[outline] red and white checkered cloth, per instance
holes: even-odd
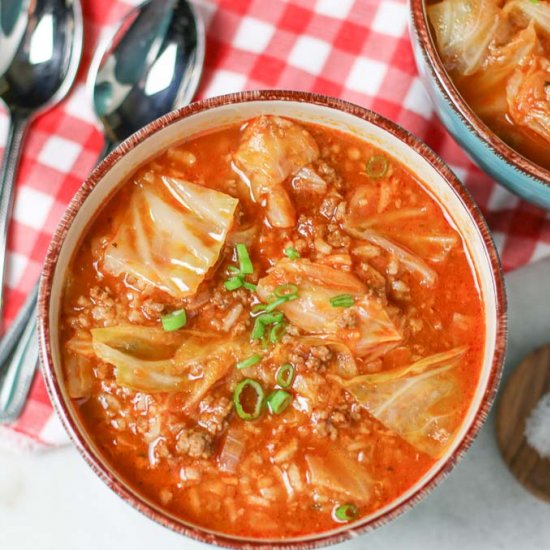
[[[417,75],[407,29],[407,1],[401,0],[196,0],[207,27],[206,67],[198,99],[246,89],[277,88],[305,90],[342,98],[374,110],[395,121],[424,140],[447,161],[469,188],[489,221],[506,270],[512,270],[550,254],[550,221],[546,212],[511,195],[474,166],[437,120]],[[65,102],[35,122],[28,137],[18,180],[15,208],[10,231],[7,285],[7,321],[12,320],[38,276],[49,240],[68,202],[92,169],[102,146],[102,137],[92,112],[90,98],[85,94],[84,82],[98,38],[139,0],[82,0],[85,18],[85,49],[77,84]],[[66,439],[53,413],[42,378],[37,375],[24,414],[12,426],[0,428],[0,443],[23,442],[33,445],[54,445]],[[0,134],[4,140],[7,126],[6,114],[0,115]]]

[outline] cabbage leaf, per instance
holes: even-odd
[[[308,480],[314,489],[321,489],[329,492],[332,498],[347,498],[352,499],[357,503],[364,503],[370,499],[373,482],[365,467],[347,455],[344,450],[332,446],[320,456],[308,453],[305,457],[309,472]]]
[[[314,335],[323,335],[343,343],[354,353],[362,355],[374,346],[389,342],[401,340],[401,335],[383,305],[378,298],[368,295],[366,286],[351,273],[341,271],[332,267],[302,259],[294,261],[282,259],[267,275],[259,281],[257,289],[258,295],[262,301],[268,302],[279,285],[292,284],[298,287],[298,298],[283,304],[279,307],[291,322],[308,333]],[[330,299],[342,294],[351,294],[356,301],[352,309],[357,316],[358,326],[348,329],[339,322],[344,312],[342,308],[332,307]]]
[[[534,56],[529,62],[517,68],[508,83],[506,90],[510,117],[517,125],[527,129],[550,144],[550,62],[540,56]]]
[[[114,275],[130,274],[166,292],[176,298],[183,298],[194,293],[210,268],[216,263],[232,223],[238,200],[223,193],[198,185],[177,179],[157,176],[156,186],[144,179],[138,182],[133,191],[129,207],[118,223],[115,235],[107,245],[104,256],[104,270]]]
[[[372,374],[362,375],[348,380],[332,375],[327,376],[336,381],[356,398],[370,414],[417,449],[435,458],[440,457],[450,442],[460,422],[460,405],[462,398],[460,383],[454,370],[467,351],[466,347],[460,347],[424,358],[408,366]]]
[[[427,7],[428,17],[434,29],[439,52],[447,69],[453,70],[462,75],[470,75],[480,69],[485,59],[490,44],[493,39],[499,23],[499,9],[497,0],[444,0]]]
[[[181,392],[186,394],[184,410],[189,411],[198,403],[210,388],[232,368],[243,353],[243,344],[214,336],[208,337],[195,331],[180,330],[176,333],[164,333],[165,339],[160,338],[161,334],[157,328],[133,326],[124,326],[108,328],[92,329],[93,350],[99,359],[114,366],[116,370],[116,380],[118,384],[137,390],[151,393],[162,392]]]
[[[292,227],[295,222],[295,211],[283,182],[319,157],[319,149],[313,137],[303,127],[288,120],[274,116],[261,116],[249,124],[246,128],[234,157],[234,166],[237,172],[249,187],[254,201],[259,202],[266,198],[267,216],[272,225],[276,227]]]

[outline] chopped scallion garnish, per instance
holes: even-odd
[[[355,504],[351,503],[346,503],[348,504],[343,504],[336,507],[333,512],[335,519],[340,522],[347,522],[352,521],[357,518],[359,512],[358,508]]]
[[[242,277],[238,276],[234,276],[224,282],[224,285],[227,290],[232,291],[233,291],[244,286],[244,282]]]
[[[236,266],[232,265],[228,265],[227,268],[228,273],[235,275],[239,275],[240,273],[240,271]]]
[[[256,364],[261,361],[263,355],[257,354],[254,355],[237,363],[236,366],[237,369],[242,369],[250,367]]]
[[[251,335],[251,339],[254,340],[260,340],[264,337],[265,333],[265,326],[261,321],[259,316],[255,321]]]
[[[284,284],[279,286],[274,290],[274,294],[277,298],[281,298],[289,296],[297,295],[298,291],[298,287],[293,284]]]
[[[284,251],[284,253],[289,259],[294,260],[299,259],[301,256],[299,252],[293,247],[287,247]]]
[[[373,155],[369,160],[366,165],[365,171],[368,176],[372,178],[376,179],[384,177],[387,173],[389,168],[389,164],[386,158],[380,155]]]
[[[236,412],[239,417],[244,420],[255,420],[260,416],[265,394],[263,389],[259,382],[253,379],[245,378],[236,386],[233,397]],[[255,394],[255,401],[251,412],[246,411],[242,400],[243,394],[247,388],[251,388]]]
[[[269,394],[266,400],[267,405],[269,409],[272,414],[281,414],[289,406],[292,401],[292,394],[284,390],[278,389]]]
[[[246,281],[243,281],[242,284],[243,288],[244,288],[251,291],[256,292],[257,288],[257,285],[250,283]]]
[[[266,312],[270,312],[272,311],[281,305],[287,302],[294,300],[298,298],[298,294],[293,294],[291,295],[283,296],[274,300],[274,301],[268,303],[265,309]]]
[[[286,323],[282,321],[273,325],[273,326],[270,332],[269,338],[270,342],[274,344],[278,342],[280,339],[286,327]]]
[[[288,363],[281,366],[278,371],[276,377],[277,384],[282,388],[286,388],[290,387],[293,381],[295,373],[295,367],[289,363]]]
[[[354,305],[355,301],[352,295],[348,294],[341,294],[330,299],[330,304],[334,307],[341,307],[346,308],[350,307]]]
[[[240,270],[241,274],[245,275],[254,273],[253,266],[251,261],[249,255],[247,248],[245,244],[240,243],[236,245],[236,249],[239,262]]]
[[[187,317],[185,309],[179,309],[161,317],[161,321],[164,331],[168,332],[177,330],[185,326],[187,322]]]
[[[282,323],[284,318],[283,313],[279,312],[273,313],[263,313],[256,318],[251,335],[251,340],[259,340],[263,338],[265,334],[266,329],[264,328],[268,325],[277,324],[277,325]]]

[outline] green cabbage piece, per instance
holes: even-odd
[[[130,274],[176,298],[193,295],[209,270],[216,262],[231,227],[238,200],[223,193],[178,179],[150,175],[136,183],[128,208],[120,219],[114,236],[106,247],[103,266],[106,271],[116,276]]]
[[[395,432],[417,449],[435,458],[439,457],[450,443],[455,432],[459,425],[462,396],[460,383],[454,370],[467,351],[467,347],[459,347],[424,358],[408,366],[372,374],[363,375],[347,380],[332,375],[328,376],[339,383],[356,398],[370,414],[391,430]]]

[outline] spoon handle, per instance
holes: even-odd
[[[29,121],[28,115],[11,112],[10,122],[6,146],[2,164],[0,171],[0,319],[2,318],[2,314],[4,303],[3,292],[6,264],[7,240],[10,216],[12,210],[15,184],[19,162],[21,156],[22,146]]]
[[[5,371],[0,391],[0,424],[12,422],[18,418],[26,401],[38,362],[38,342],[36,326],[36,315],[34,314],[29,321],[15,349],[7,370]]]

